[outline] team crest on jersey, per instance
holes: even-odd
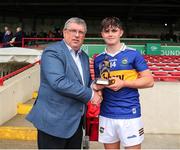
[[[121,63],[124,65],[128,64],[128,60],[125,58],[123,58]]]

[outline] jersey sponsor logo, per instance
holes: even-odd
[[[104,79],[108,79],[109,77],[109,73],[107,72],[102,72],[101,74],[101,78]]]
[[[110,71],[110,77],[117,77],[122,80],[134,80],[138,78],[138,73],[134,70],[119,70],[117,71]],[[109,74],[106,72],[105,72],[101,74],[101,78],[106,79],[110,78],[109,77]]]

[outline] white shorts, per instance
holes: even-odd
[[[120,141],[122,146],[127,147],[137,145],[141,143],[144,139],[144,131],[143,124],[141,120],[141,118],[125,119],[113,119],[100,116],[99,119],[99,142],[108,144],[113,143]]]

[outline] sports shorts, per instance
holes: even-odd
[[[116,119],[108,118],[101,116],[99,116],[99,137],[98,141],[105,144],[115,143],[119,141],[120,142],[122,146],[127,147],[137,145],[141,143],[144,139],[144,126],[140,117],[139,118],[127,119]]]

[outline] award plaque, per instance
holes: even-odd
[[[113,81],[109,79],[110,77],[110,63],[107,57],[106,56],[103,62],[99,64],[100,78],[96,78],[95,81],[96,84],[105,85],[109,85],[113,83]]]

